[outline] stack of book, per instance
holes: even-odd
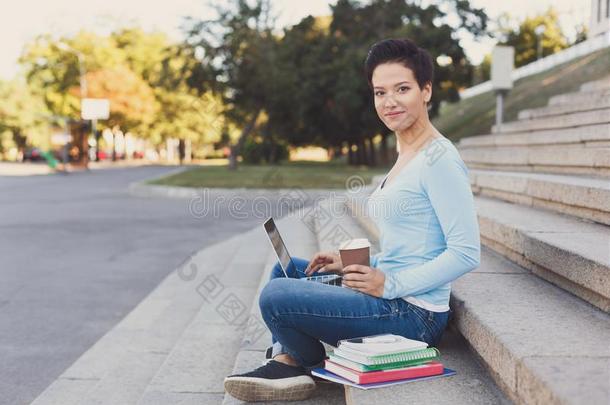
[[[436,348],[428,347],[427,343],[396,335],[386,334],[360,338],[343,340],[338,343],[338,347],[333,351],[325,361],[324,368],[312,369],[312,374],[324,379],[365,389],[455,374],[454,370],[446,369],[439,360],[440,353]]]

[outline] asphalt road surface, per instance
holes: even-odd
[[[168,173],[176,167],[144,167],[96,170],[82,173],[21,177],[0,177],[0,404],[28,404],[85,351],[135,307],[153,289],[191,253],[262,224],[261,215],[251,215],[252,199],[240,208],[241,215],[232,215],[225,206],[213,215],[193,215],[189,210],[189,200],[179,199],[133,197],[128,192],[128,185],[133,182]]]

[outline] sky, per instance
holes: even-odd
[[[157,30],[165,32],[178,41],[181,37],[180,25],[184,16],[205,18],[211,16],[205,6],[205,0],[176,0],[155,2],[148,0],[20,0],[9,4],[9,0],[0,0],[5,4],[0,15],[0,79],[12,79],[18,72],[17,60],[25,44],[40,34],[50,33],[56,36],[70,36],[82,29],[88,29],[100,33],[108,33],[119,27],[136,25],[146,30]],[[551,4],[558,12],[564,31],[570,36],[576,23],[588,23],[590,11],[590,0],[471,0],[472,6],[484,8],[490,18],[494,18],[505,12],[519,19],[544,12]],[[309,14],[316,16],[330,14],[329,4],[334,4],[337,0],[272,0],[273,9],[278,16],[277,24],[278,28],[294,24]],[[475,41],[465,35],[460,42],[472,63],[478,64],[486,53],[490,53],[494,40]]]

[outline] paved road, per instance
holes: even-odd
[[[130,182],[165,174],[175,167],[150,167],[98,170],[85,173],[23,177],[0,177],[0,404],[25,404],[30,402],[85,351],[119,321],[192,252],[259,225],[262,219],[253,215],[231,216],[225,206],[218,214],[199,217],[189,214],[189,200],[133,197],[128,194],[127,187]],[[240,211],[247,214],[252,206],[250,201]]]

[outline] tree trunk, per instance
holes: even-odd
[[[247,124],[243,129],[241,134],[236,144],[231,146],[231,152],[229,158],[229,170],[237,170],[237,157],[241,151],[246,139],[254,128],[258,117],[260,113],[261,109],[257,109],[254,113],[250,120]]]
[[[192,163],[193,156],[192,147],[192,142],[190,139],[186,139],[185,142],[185,162],[190,164],[191,163]]]
[[[184,139],[180,138],[179,141],[178,146],[179,164],[182,165],[183,165],[185,157],[185,143]]]
[[[369,161],[370,165],[374,167],[377,165],[376,152],[373,140],[373,138],[368,138],[369,152]]]
[[[353,144],[349,143],[348,144],[348,164],[352,166],[355,165],[355,152],[352,150]]]
[[[387,166],[389,165],[388,146],[387,142],[388,134],[383,133],[382,136],[380,145],[380,149],[381,161],[382,165]]]
[[[270,164],[276,164],[277,162],[277,152],[278,146],[276,143],[272,143],[271,145],[270,152],[268,160],[269,165]]]
[[[367,165],[367,160],[365,143],[363,138],[358,141],[358,151],[357,149],[358,157],[358,164],[361,165]]]
[[[112,161],[115,162],[116,162],[117,158],[116,143],[116,134],[114,130],[112,132]]]

